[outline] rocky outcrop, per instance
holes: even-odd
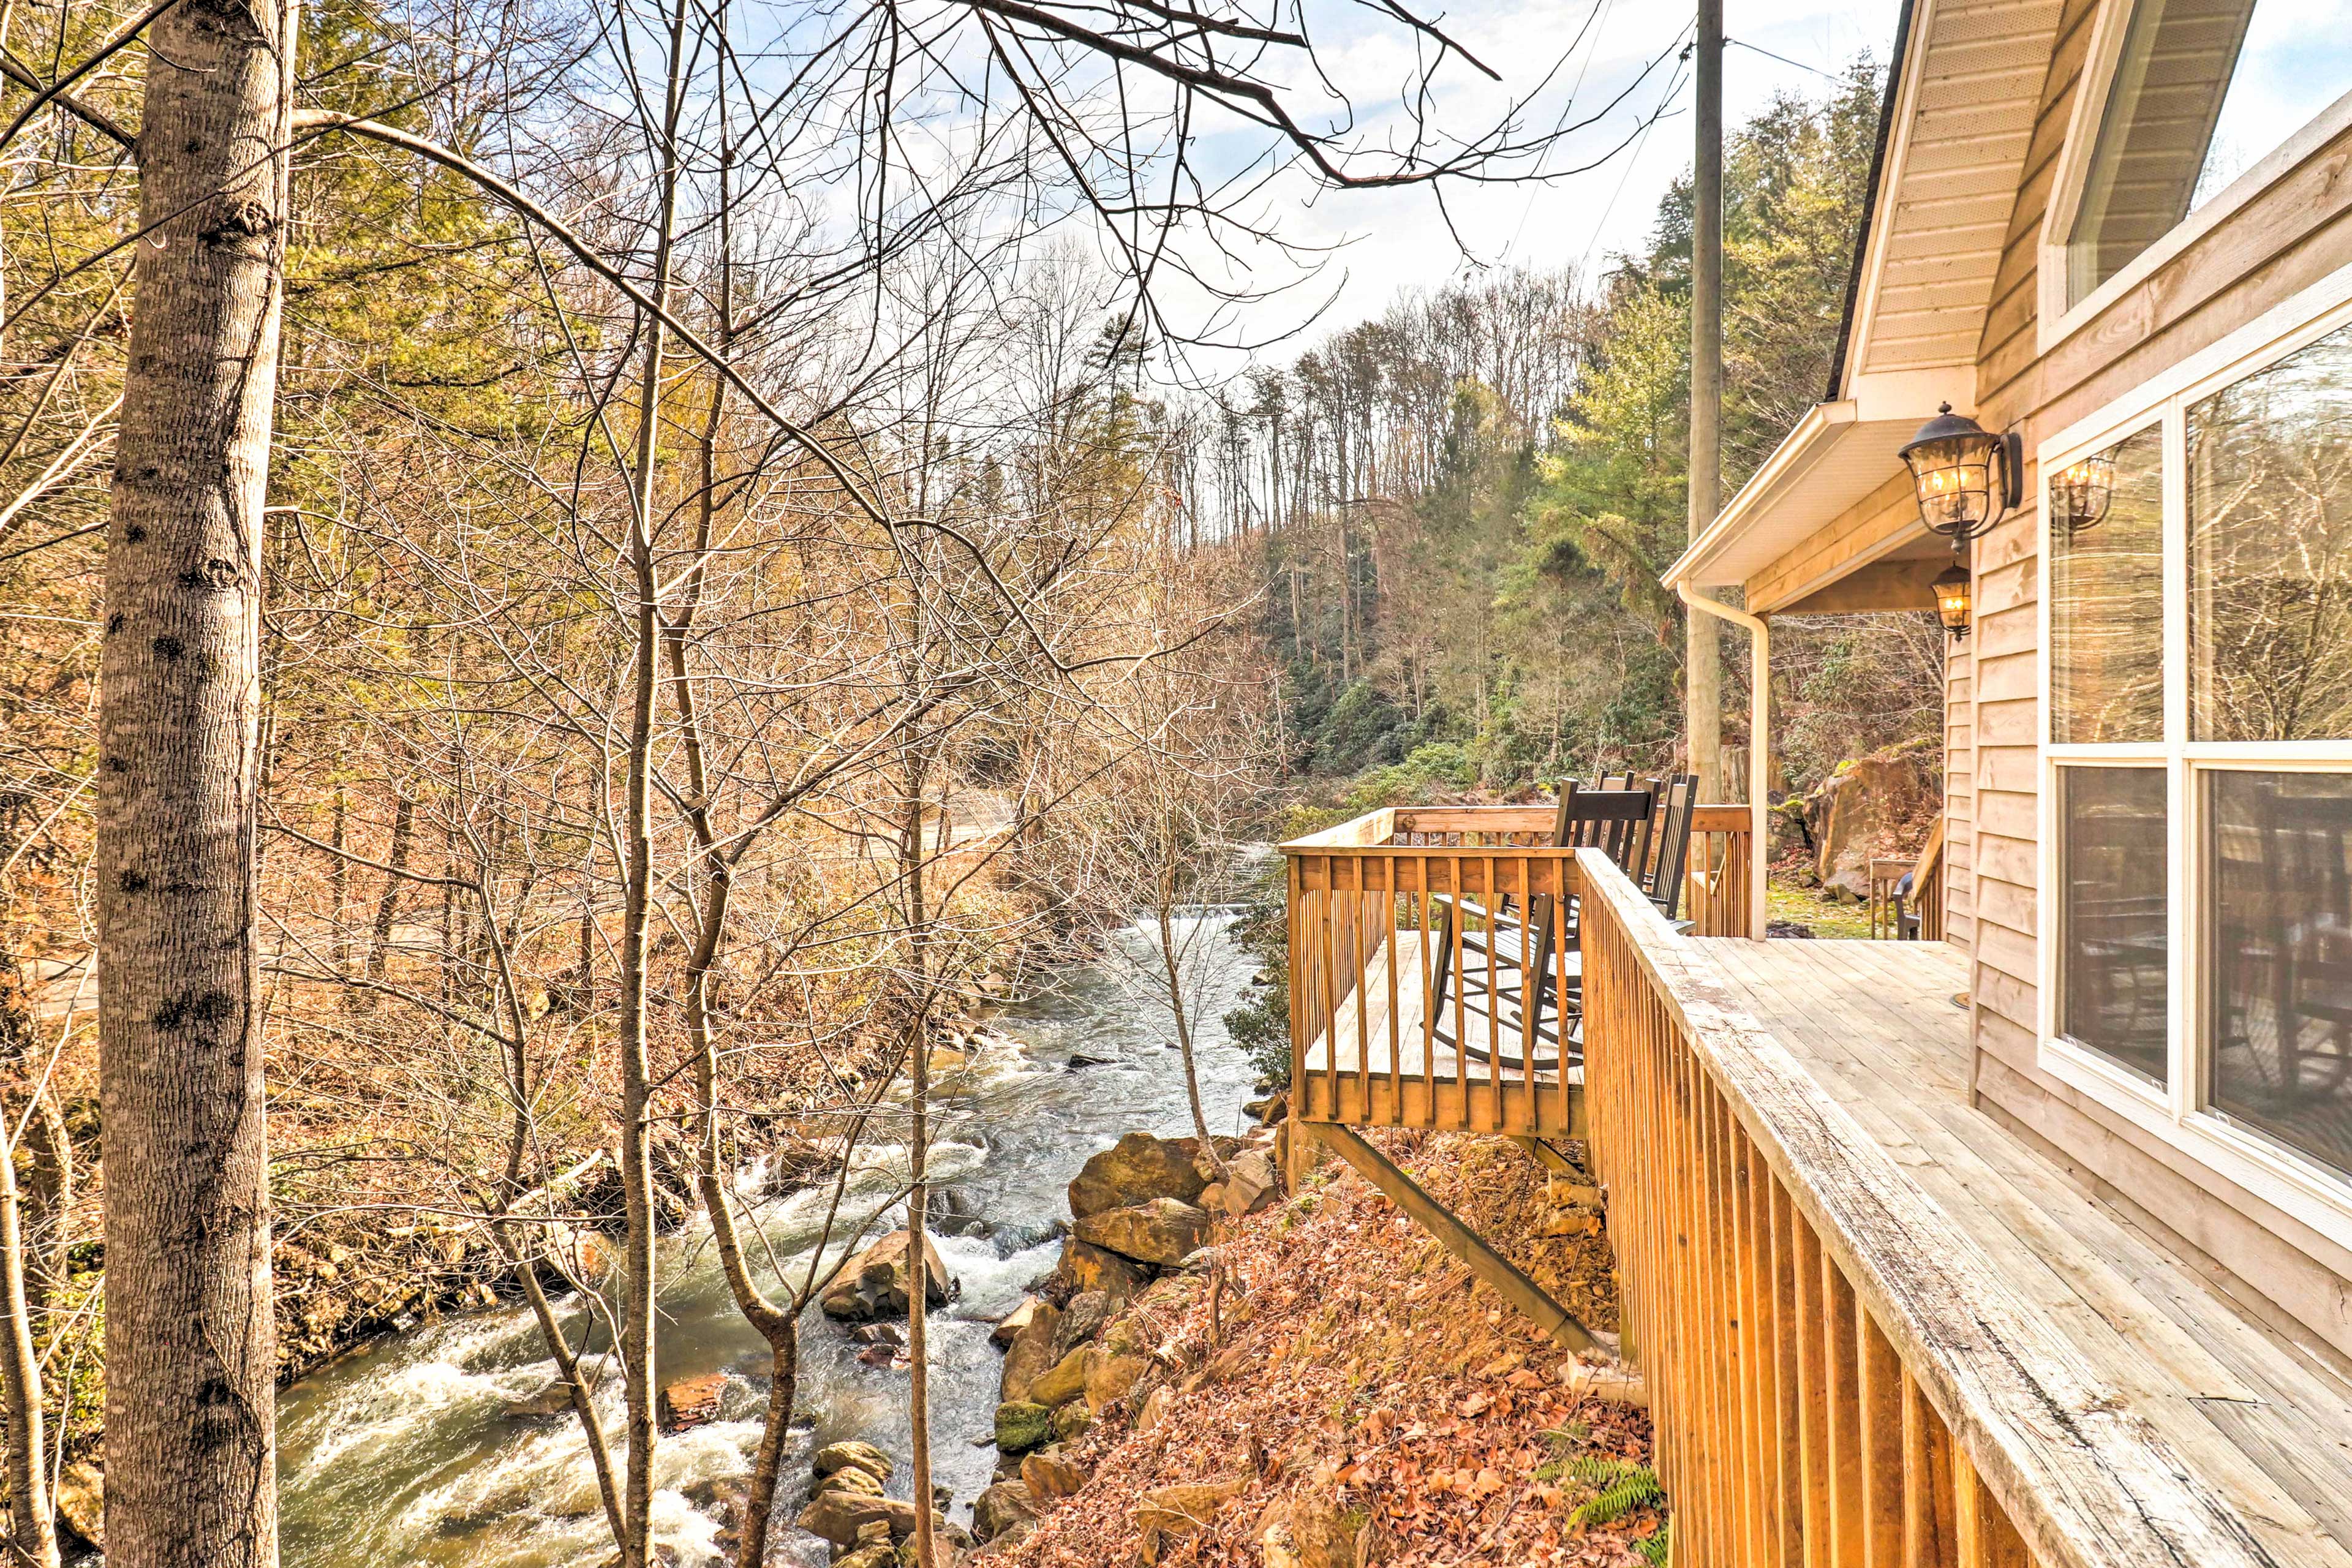
[[[1206,1241],[1213,1222],[1209,1214],[1193,1204],[1162,1196],[1136,1205],[1102,1210],[1077,1219],[1072,1233],[1076,1241],[1108,1250],[1137,1262],[1164,1268],[1178,1266]]]
[[[1063,1458],[1056,1447],[1028,1453],[1022,1460],[1020,1471],[1022,1480],[1034,1499],[1041,1502],[1072,1495],[1083,1487],[1088,1478],[1085,1469]]]
[[[915,1505],[896,1499],[879,1498],[837,1489],[819,1493],[795,1521],[800,1529],[816,1534],[842,1550],[865,1546],[860,1535],[876,1524],[884,1525],[891,1541],[902,1541],[913,1534],[916,1523]],[[934,1511],[933,1530],[950,1540],[968,1539],[965,1532]]]
[[[1023,1331],[1034,1320],[1041,1310],[1053,1310],[1050,1305],[1033,1296],[1024,1298],[1020,1306],[995,1323],[992,1329],[991,1341],[999,1349],[1009,1349]]]
[[[1226,1479],[1165,1486],[1146,1492],[1138,1500],[1133,1517],[1142,1534],[1140,1561],[1147,1564],[1156,1563],[1168,1543],[1190,1538],[1213,1523],[1218,1512],[1247,1489],[1247,1477],[1237,1477]]]
[[[1197,1167],[1198,1142],[1192,1139],[1166,1140],[1133,1131],[1089,1159],[1068,1187],[1071,1214],[1079,1221],[1106,1210],[1132,1205],[1164,1197],[1189,1204],[1198,1199],[1208,1180]]]
[[[1151,1361],[1140,1355],[1116,1355],[1097,1353],[1089,1363],[1085,1382],[1085,1399],[1089,1409],[1098,1414],[1117,1405],[1129,1394],[1151,1369]]]
[[[909,1260],[910,1233],[900,1229],[881,1238],[853,1258],[820,1299],[824,1314],[839,1320],[864,1321],[905,1316],[910,1304],[912,1275]],[[932,1307],[945,1306],[950,1298],[950,1282],[940,1256],[927,1236],[924,1247],[928,1303]]]
[[[1916,854],[1941,804],[1942,778],[1937,751],[1907,745],[1849,761],[1805,796],[1799,809],[1814,847],[1814,871],[1824,892],[1859,901],[1868,897],[1868,861],[1873,858]]]
[[[1279,1201],[1279,1184],[1271,1153],[1261,1150],[1246,1150],[1227,1162],[1223,1180],[1211,1184],[1203,1192],[1200,1205],[1213,1215],[1237,1219],[1259,1213]]]

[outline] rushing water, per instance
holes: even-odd
[[[282,1551],[288,1568],[390,1568],[397,1563],[533,1568],[606,1563],[613,1552],[576,1420],[509,1415],[509,1405],[544,1391],[555,1375],[527,1309],[503,1308],[452,1317],[383,1341],[287,1389],[280,1401]],[[1166,1011],[1140,980],[1144,933],[1119,932],[1111,957],[1063,970],[1045,993],[1009,1008],[996,1023],[1024,1047],[994,1047],[942,1088],[944,1131],[933,1152],[933,1180],[951,1184],[993,1234],[940,1237],[940,1251],[962,1293],[932,1324],[933,1479],[954,1491],[959,1514],[989,1479],[1000,1356],[987,1342],[990,1325],[1054,1264],[1053,1222],[1067,1217],[1065,1185],[1086,1158],[1129,1130],[1188,1133],[1192,1123]],[[764,1342],[740,1321],[699,1223],[666,1246],[658,1362],[661,1381],[716,1371],[729,1373],[724,1420],[663,1440],[657,1451],[655,1535],[683,1568],[719,1561],[713,1486],[747,1471],[765,1392],[751,1380],[767,1364]],[[801,1405],[814,1419],[798,1426],[781,1495],[787,1510],[797,1505],[800,1459],[815,1444],[853,1436],[879,1444],[902,1461],[892,1492],[908,1497],[907,1372],[861,1364],[845,1331],[812,1310],[803,1325]],[[1248,992],[1249,967],[1219,913],[1204,912],[1184,926],[1202,1093],[1214,1131],[1239,1131],[1253,1071],[1216,1022]],[[786,1267],[806,1260],[831,1194],[819,1190],[763,1206],[759,1226]],[[862,1217],[903,1186],[905,1150],[876,1147],[858,1158],[844,1212]],[[786,1560],[824,1562],[822,1542],[787,1531]],[[603,1389],[607,1432],[620,1430],[618,1377]],[[896,1211],[877,1218],[869,1236],[902,1222]],[[1104,1065],[1072,1067],[1074,1054]]]

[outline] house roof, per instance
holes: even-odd
[[[1668,584],[1721,584],[1744,582],[1807,535],[1872,493],[1900,471],[1896,451],[1943,401],[1972,412],[1978,353],[2060,22],[2061,0],[1906,0],[1828,401],[1811,410],[1664,576]]]

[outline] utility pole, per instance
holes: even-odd
[[[1688,537],[1694,541],[1716,520],[1720,508],[1722,115],[1721,67],[1724,45],[1722,0],[1698,0],[1695,68],[1696,124],[1691,304],[1691,375],[1688,471]],[[1712,616],[1686,614],[1685,698],[1689,770],[1697,775],[1702,801],[1725,799],[1721,748],[1720,626]]]

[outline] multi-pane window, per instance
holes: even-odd
[[[2352,1204],[2352,325],[2336,325],[2172,392],[2124,434],[2048,454],[2049,835],[2045,925],[2052,1047],[2128,1101],[2156,1107],[2188,1136],[2267,1157]],[[2084,476],[2104,480],[2104,505],[2084,505]]]
[[[2079,301],[2333,103],[2352,81],[2352,36],[2332,17],[2289,0],[2138,0],[2121,41],[2067,246],[2068,299]]]

